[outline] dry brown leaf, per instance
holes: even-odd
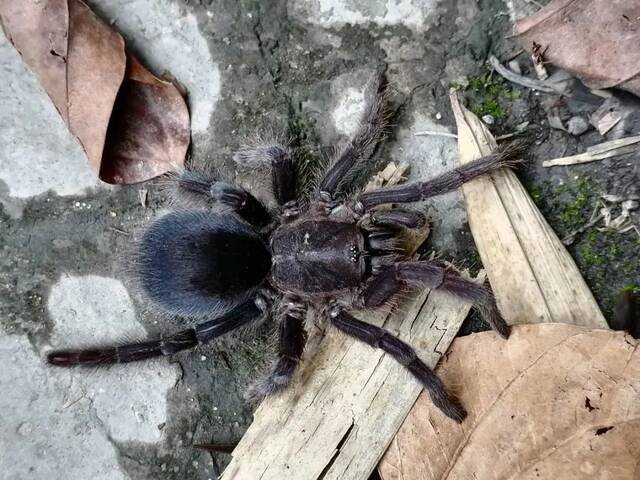
[[[183,97],[173,84],[159,79],[146,70],[134,57],[128,57],[126,74],[115,104],[108,130],[100,175],[103,180],[112,183],[135,183],[154,177],[183,164],[190,140],[189,125],[189,115]]]
[[[458,383],[461,400],[470,413],[468,418],[462,425],[454,425],[421,396],[390,447],[398,453],[392,458],[396,463],[382,462],[380,469],[384,480],[475,479],[586,479],[591,478],[640,479],[640,353],[638,341],[623,333],[561,324],[516,325],[507,343],[489,332],[456,339],[437,371],[446,384]]]
[[[155,77],[126,52],[123,38],[107,26],[80,0],[19,1],[0,0],[0,20],[7,36],[37,76],[62,117],[83,148],[92,166],[101,179],[110,183],[132,183],[146,180],[183,164],[189,143],[189,116],[185,101],[174,86]]]
[[[597,89],[617,87],[640,95],[640,13],[640,2],[636,0],[554,0],[534,14],[518,21],[516,27],[520,43],[531,52],[534,47],[534,43],[539,44],[544,52],[544,60],[552,63],[570,72],[582,80],[590,87]]]

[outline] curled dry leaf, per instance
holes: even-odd
[[[640,96],[640,13],[640,3],[636,0],[556,0],[551,2],[536,13],[517,22],[516,29],[521,44],[531,52],[537,44],[544,52],[544,61],[550,62],[570,72],[585,82],[589,87],[597,89],[617,87]]]
[[[542,478],[573,479],[602,478],[637,479],[640,474],[640,353],[638,341],[623,333],[561,324],[517,325],[507,343],[490,332],[457,339],[437,371],[447,386],[457,382],[461,400],[469,411],[469,417],[460,425],[453,425],[423,397],[419,399],[389,449],[394,455],[387,454],[380,465],[382,479],[390,480]]]
[[[174,85],[156,78],[125,50],[124,39],[96,17],[86,5],[78,0],[17,1],[11,0],[0,0],[0,18],[6,35],[38,78],[70,130],[76,137],[86,153],[90,163],[101,179],[109,183],[133,183],[146,180],[183,164],[190,139],[188,110],[184,100]]]

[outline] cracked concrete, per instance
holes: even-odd
[[[186,320],[157,316],[128,284],[123,268],[124,254],[141,227],[167,205],[155,182],[116,188],[99,184],[42,89],[7,42],[0,35],[0,95],[4,108],[0,110],[0,352],[0,385],[7,394],[0,398],[0,466],[9,478],[214,479],[229,459],[223,454],[209,455],[192,447],[193,443],[237,441],[251,420],[252,407],[242,400],[243,389],[270,357],[272,325],[268,323],[224,337],[210,345],[168,359],[101,370],[59,370],[46,367],[42,358],[51,347],[82,345],[114,339],[150,337],[184,328]],[[258,175],[238,169],[232,159],[236,149],[257,134],[285,138],[305,159],[320,157],[354,131],[365,87],[375,71],[385,66],[401,107],[394,121],[395,127],[373,171],[389,160],[409,160],[412,180],[429,177],[455,165],[455,140],[443,136],[415,137],[417,130],[453,131],[454,122],[448,105],[447,88],[487,72],[481,63],[489,50],[512,55],[516,47],[504,40],[507,19],[500,0],[419,1],[415,0],[280,0],[269,2],[222,0],[90,0],[92,7],[126,37],[132,49],[160,75],[168,72],[188,88],[193,130],[192,163],[197,168],[214,169],[246,186],[258,187]],[[419,206],[430,215],[434,231],[426,247],[462,264],[476,266],[459,193],[452,193]],[[535,122],[540,143],[533,148],[536,156],[577,150],[581,141],[548,130],[540,114],[539,99],[524,92],[508,105],[509,117],[496,126],[501,134],[526,119]],[[523,173],[537,181],[566,181],[572,173],[542,171],[534,166]],[[609,191],[629,176],[616,180],[603,174],[603,189]],[[145,207],[138,200],[142,189],[149,197]]]

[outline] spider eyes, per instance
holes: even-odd
[[[349,248],[350,254],[351,252],[350,260],[354,263],[356,263],[358,260],[360,254],[359,253],[357,246],[354,245]]]

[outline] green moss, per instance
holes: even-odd
[[[603,312],[607,318],[611,317],[620,288],[637,288],[638,271],[640,271],[640,243],[635,235],[628,233],[622,234],[614,230],[603,229],[603,223],[599,224],[583,232],[576,234],[573,242],[568,248],[590,288],[598,300]],[[551,226],[561,239],[579,230],[589,222],[598,197],[598,193],[603,188],[587,177],[579,177],[560,186],[556,186],[548,181],[540,182],[527,186],[530,194]]]
[[[595,193],[590,178],[582,177],[577,180],[575,184],[566,185],[557,189],[561,193],[567,193],[573,197],[565,206],[559,217],[568,229],[574,229],[579,227],[588,221],[588,216],[592,213],[590,212],[595,198]]]
[[[579,253],[583,260],[586,264],[592,266],[603,265],[605,262],[605,257],[597,252],[600,250],[597,247],[597,232],[592,230],[586,235],[584,243],[583,241],[579,248]]]
[[[543,203],[543,186],[539,184],[534,184],[529,187],[529,193],[535,204],[539,206]]]
[[[489,74],[482,77],[470,78],[466,91],[470,99],[470,108],[477,116],[491,115],[497,120],[505,118],[506,114],[505,106],[509,101],[518,97],[518,92],[509,87],[501,78],[494,78]]]

